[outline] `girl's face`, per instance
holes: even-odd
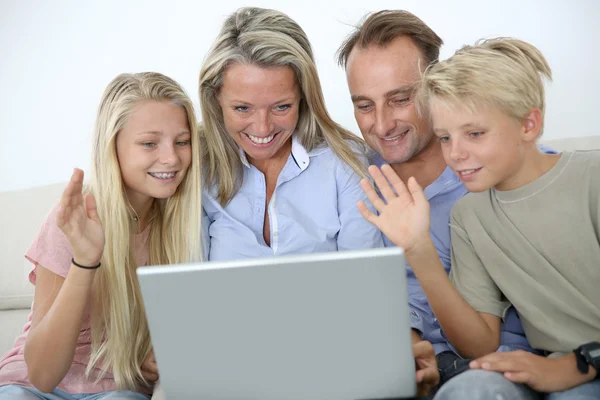
[[[122,130],[118,134],[116,140],[116,150],[122,177],[130,203],[136,211],[142,209],[144,205],[156,198],[163,199],[172,196],[183,179],[191,163],[191,134],[185,109],[168,101],[156,101],[151,100],[138,102]]]

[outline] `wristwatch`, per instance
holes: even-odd
[[[596,342],[591,342],[580,346],[576,349],[574,351],[576,357],[578,370],[583,374],[587,374],[589,370],[589,365],[592,365],[597,370],[596,379],[600,379],[600,343]]]

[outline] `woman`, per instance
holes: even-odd
[[[326,110],[311,47],[306,35],[297,23],[279,11],[256,8],[243,8],[229,16],[205,59],[200,73],[199,90],[203,122],[199,130],[202,146],[205,172],[204,211],[205,234],[209,237],[208,260],[218,260],[379,247],[383,246],[381,233],[362,218],[355,205],[365,197],[360,187],[360,179],[365,176],[366,148],[362,140],[332,121]]]

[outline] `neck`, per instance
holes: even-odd
[[[405,184],[411,176],[415,178],[421,187],[425,188],[434,182],[443,172],[447,166],[444,160],[440,143],[433,137],[423,150],[407,161],[391,165],[394,170]]]
[[[515,173],[494,187],[495,189],[501,191],[514,190],[524,186],[536,180],[553,168],[560,158],[561,154],[547,154],[542,152],[537,145],[537,143],[533,143],[525,148],[521,164]]]
[[[152,206],[155,199],[154,198],[146,197],[144,199],[138,198],[134,198],[137,196],[129,196],[129,201],[134,213],[133,217],[136,221],[138,225],[138,233],[142,232],[148,225],[149,215]]]

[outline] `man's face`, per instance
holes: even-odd
[[[388,163],[395,164],[407,161],[423,150],[433,137],[433,131],[427,118],[420,118],[416,109],[414,99],[415,91],[420,80],[421,72],[426,66],[420,51],[409,37],[399,37],[385,47],[370,46],[365,49],[355,47],[350,54],[347,64],[347,80],[354,107],[355,118],[365,141]]]

